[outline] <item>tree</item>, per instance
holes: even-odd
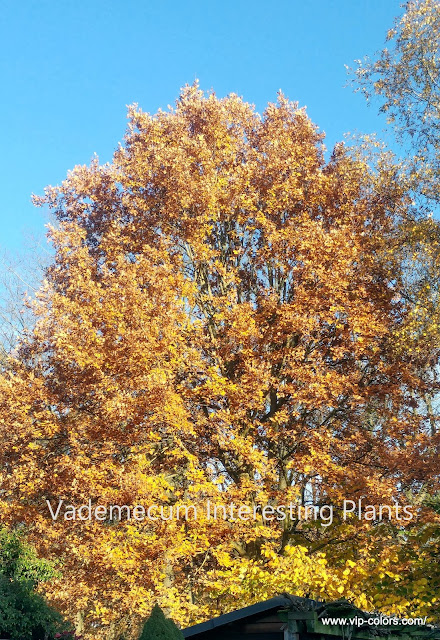
[[[413,152],[408,172],[413,188],[435,202],[439,202],[438,181],[440,166],[440,57],[439,45],[440,23],[440,4],[438,0],[413,0],[406,3],[404,14],[395,20],[395,26],[386,34],[389,45],[377,54],[373,60],[357,61],[356,79],[357,87],[370,99],[375,95],[381,102],[380,111],[388,114],[388,123],[392,125],[400,142],[409,144]]]
[[[420,408],[430,419],[431,434],[436,434],[439,412],[438,355],[440,347],[439,285],[440,281],[440,223],[431,214],[438,212],[440,163],[440,39],[440,3],[436,0],[417,0],[405,3],[403,15],[396,19],[394,27],[388,32],[386,48],[376,54],[372,60],[358,61],[355,82],[369,100],[375,98],[381,102],[380,111],[388,114],[388,120],[405,152],[406,158],[401,170],[401,180],[407,184],[417,205],[429,211],[427,217],[412,216],[403,227],[399,252],[406,269],[403,292],[408,308],[408,315],[396,337],[401,350],[416,350],[422,358],[418,375],[426,380],[426,388],[420,399]],[[438,496],[431,496],[428,485],[421,494],[421,501],[432,508],[429,514],[413,525],[404,537],[398,554],[402,563],[411,568],[400,582],[400,589],[405,589],[409,583],[422,583],[424,592],[433,596],[434,607],[438,610],[436,599],[440,578],[434,558],[438,546]],[[389,583],[385,591],[396,591],[395,585]]]
[[[56,255],[38,299],[36,327],[0,379],[2,518],[6,523],[25,522],[42,553],[63,558],[63,580],[48,585],[46,596],[95,638],[132,632],[157,600],[181,626],[283,591],[329,599],[352,598],[361,608],[374,608],[378,576],[391,572],[397,541],[393,534],[406,524],[396,513],[387,528],[375,518],[343,518],[341,508],[344,498],[372,505],[406,503],[409,490],[418,495],[422,484],[437,488],[438,434],[418,405],[428,383],[417,374],[429,354],[397,347],[395,337],[408,322],[409,308],[401,294],[404,280],[400,250],[401,230],[412,210],[406,186],[386,158],[375,172],[360,158],[337,145],[330,160],[325,162],[321,135],[302,110],[282,96],[261,116],[235,95],[220,100],[193,87],[184,88],[175,108],[152,117],[133,106],[126,139],[109,166],[76,167],[60,187],[50,188],[39,202],[51,205],[59,225],[50,232]],[[134,506],[165,505],[165,518],[135,519]],[[307,505],[315,511],[334,504],[332,527],[303,515]],[[237,506],[222,517],[208,517],[206,501]],[[411,591],[392,603],[393,611],[413,611]],[[300,508],[276,520],[269,511],[290,503]],[[110,512],[110,505],[125,505],[121,519]],[[190,517],[175,518],[177,508],[187,507]],[[237,507],[243,505],[253,517],[238,517]],[[102,520],[86,514],[99,507]]]
[[[12,351],[23,336],[33,328],[35,318],[32,313],[30,302],[39,288],[44,277],[44,270],[49,260],[41,243],[34,239],[23,255],[13,257],[5,252],[0,258],[0,365],[4,366],[7,360],[7,354]]]
[[[156,604],[153,608],[150,616],[144,626],[139,640],[183,640],[183,635],[175,624],[171,619],[166,618],[160,607]]]
[[[388,113],[388,121],[406,152],[406,160],[401,170],[402,178],[407,184],[419,206],[436,211],[439,202],[440,150],[440,39],[440,2],[436,0],[417,0],[406,3],[404,15],[396,19],[394,27],[387,34],[388,45],[371,60],[357,61],[359,65],[355,73],[355,86],[365,94],[369,101],[375,96],[381,103],[380,111]],[[430,211],[429,216],[418,220],[416,215],[406,226],[402,235],[402,259],[407,266],[407,279],[405,293],[412,308],[412,322],[407,325],[406,339],[415,332],[426,339],[419,340],[418,348],[424,348],[427,337],[429,344],[428,351],[439,347],[439,316],[438,293],[440,255],[439,250],[440,228]]]
[[[0,532],[0,632],[3,637],[7,636],[13,640],[44,640],[62,628],[62,619],[60,614],[48,605],[42,596],[34,590],[41,583],[46,581],[55,576],[54,568],[46,561],[38,558],[33,550],[25,544],[17,533],[7,531],[3,528]]]

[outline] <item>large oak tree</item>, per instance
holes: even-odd
[[[349,597],[365,608],[376,606],[382,578],[394,578],[394,552],[404,523],[396,517],[389,523],[353,518],[343,521],[340,509],[344,498],[374,505],[406,502],[426,483],[435,488],[438,436],[418,402],[427,388],[419,369],[433,355],[396,344],[411,311],[402,293],[401,229],[408,221],[411,202],[392,165],[384,160],[377,171],[339,144],[326,162],[322,136],[303,111],[282,96],[261,116],[235,95],[222,99],[186,86],[174,109],[151,116],[133,106],[125,144],[118,149],[111,164],[76,167],[59,188],[49,188],[39,204],[50,204],[58,223],[49,231],[57,253],[39,296],[37,328],[0,379],[2,518],[8,524],[24,522],[42,554],[63,559],[63,579],[46,592],[77,623],[77,630],[109,637],[135,629],[156,600],[182,625],[284,590],[324,598]],[[53,521],[46,502],[81,505],[91,500],[93,505],[199,505],[198,520]],[[214,502],[256,505],[335,505],[334,523],[328,527],[294,517],[264,521],[258,508],[255,520],[206,520],[206,500]],[[399,594],[388,605],[402,611],[424,610],[423,586],[415,584],[413,592]]]

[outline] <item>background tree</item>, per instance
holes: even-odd
[[[370,100],[375,95],[381,102],[380,111],[387,113],[389,122],[393,127],[400,142],[408,146],[413,151],[408,174],[416,191],[438,203],[439,198],[438,181],[440,166],[440,54],[439,45],[440,23],[440,4],[438,0],[416,0],[405,3],[403,16],[396,19],[394,27],[390,29],[387,35],[388,45],[371,60],[357,61],[359,65],[355,73],[357,86]]]
[[[31,307],[31,303],[44,278],[44,272],[50,261],[50,252],[44,247],[42,242],[34,238],[22,254],[13,256],[5,252],[0,257],[0,365],[5,366],[7,359],[7,354],[13,350],[26,333],[32,330],[35,319]]]
[[[33,550],[23,542],[21,535],[1,529],[0,534],[0,633],[12,640],[44,640],[63,628],[61,615],[47,604],[44,598],[35,590],[40,584],[49,580],[56,575],[54,568],[46,561],[38,558]]]
[[[440,3],[436,0],[418,0],[405,3],[403,15],[397,19],[387,35],[387,46],[372,59],[358,61],[355,82],[369,100],[375,98],[381,103],[380,111],[385,112],[406,157],[401,169],[401,178],[408,186],[418,207],[428,211],[428,217],[414,216],[403,225],[399,253],[406,268],[402,294],[409,311],[406,321],[395,337],[402,350],[416,350],[421,357],[420,375],[427,382],[425,392],[419,399],[418,411],[422,410],[430,419],[431,434],[435,434],[437,430],[439,410],[437,354],[440,346],[440,316],[439,295],[440,273],[440,226],[438,220],[440,161]],[[411,529],[411,534],[402,539],[400,554],[405,564],[410,560],[411,569],[399,587],[404,590],[409,582],[425,581],[423,589],[433,595],[434,607],[438,608],[436,598],[440,578],[433,558],[438,549],[438,496],[429,496],[429,485],[421,501],[432,508],[429,516]],[[396,591],[396,585],[388,584],[384,590],[389,594]]]
[[[340,506],[344,498],[375,504],[407,503],[407,494],[438,488],[438,433],[419,403],[429,384],[419,373],[424,362],[436,354],[401,348],[396,338],[409,321],[410,309],[402,297],[404,275],[401,254],[401,231],[412,214],[409,190],[387,158],[373,172],[363,159],[337,145],[330,160],[325,162],[321,135],[303,111],[282,96],[260,116],[235,95],[221,100],[194,87],[185,87],[174,109],[151,116],[133,107],[126,139],[109,166],[76,167],[60,187],[50,188],[39,202],[51,205],[59,226],[50,232],[56,254],[38,298],[36,327],[0,379],[2,518],[7,523],[24,522],[43,556],[63,558],[63,580],[47,586],[48,597],[90,634],[111,638],[131,633],[157,600],[181,626],[283,591],[332,599],[345,595],[363,608],[374,609],[379,575],[399,577],[392,568],[403,522],[395,516],[392,529],[376,520],[341,519]],[[178,520],[63,520],[64,506],[93,505],[196,505],[198,519]],[[293,516],[264,519],[259,505],[279,506],[291,502],[304,506],[336,505],[331,528]],[[255,519],[207,518],[205,501],[244,504],[255,511]],[[415,605],[411,590],[381,607],[407,613],[430,607],[422,592]],[[52,519],[45,500],[55,509],[61,499],[61,518]]]

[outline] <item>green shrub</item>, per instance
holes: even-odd
[[[13,640],[43,640],[64,629],[62,618],[58,612],[49,606],[41,595],[34,591],[39,583],[48,580],[56,575],[54,568],[45,559],[40,559],[32,548],[23,542],[21,535],[15,532],[10,532],[5,529],[0,529],[0,633],[2,638],[9,638]]]

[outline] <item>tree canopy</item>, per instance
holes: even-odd
[[[410,504],[417,510],[417,496],[438,489],[438,436],[435,418],[421,402],[433,382],[421,373],[436,357],[430,346],[419,350],[417,334],[408,330],[415,307],[407,298],[401,232],[414,220],[411,194],[391,161],[384,157],[373,171],[361,157],[339,143],[326,161],[322,134],[299,107],[282,96],[261,115],[235,95],[220,99],[193,86],[184,88],[174,108],[151,115],[130,107],[128,131],[111,164],[74,167],[60,187],[50,187],[36,203],[50,206],[58,222],[49,230],[56,254],[38,298],[36,329],[9,361],[0,380],[2,521],[26,524],[31,538],[45,555],[63,559],[63,579],[47,585],[47,596],[88,631],[112,638],[135,626],[157,600],[181,626],[284,591],[321,598],[351,597],[360,608],[432,613],[432,595],[425,599],[425,577],[397,592],[386,588],[409,567],[396,554],[405,523],[391,508],[389,519],[342,516],[343,499],[370,505]],[[198,507],[197,518],[149,520],[97,518],[65,518],[66,505],[94,507],[154,505]],[[263,505],[275,508],[291,503],[303,507],[336,506],[331,527],[290,512],[284,519],[264,518]],[[255,518],[208,518],[206,501],[247,506]]]
[[[19,534],[0,529],[0,632],[3,637],[7,636],[13,640],[44,640],[64,627],[61,615],[54,609],[49,606],[42,596],[35,591],[39,584],[47,581],[55,575],[54,568],[45,560],[37,557],[34,550],[27,545]]]
[[[419,208],[428,212],[428,216],[412,222],[404,227],[405,240],[402,245],[402,260],[406,267],[405,295],[412,309],[401,338],[404,345],[416,338],[413,348],[430,353],[432,360],[422,367],[420,375],[431,381],[431,389],[427,388],[423,396],[426,413],[431,416],[432,431],[436,431],[439,402],[437,357],[439,346],[439,301],[440,229],[438,219],[440,159],[440,53],[439,44],[440,22],[440,3],[436,0],[416,0],[403,5],[404,11],[387,35],[387,46],[370,59],[360,62],[356,74],[357,85],[369,99],[377,98],[381,104],[380,111],[388,113],[388,120],[405,152],[405,159],[401,168],[401,175],[411,191]],[[412,529],[410,535],[402,540],[400,554],[410,561],[412,570],[408,571],[401,586],[422,576],[426,579],[425,591],[435,595],[439,590],[440,576],[433,558],[437,552],[439,540],[438,518],[428,518]],[[428,486],[423,501],[438,513],[438,494],[431,495]]]
[[[412,0],[405,3],[403,15],[396,19],[394,25],[387,33],[387,45],[371,59],[359,60],[356,75],[357,86],[369,100],[375,97],[381,102],[380,111],[387,114],[389,123],[396,133],[400,142],[412,149],[409,175],[412,179],[413,188],[435,202],[439,202],[438,181],[440,166],[440,58],[439,46],[440,20],[440,4],[438,0]]]

